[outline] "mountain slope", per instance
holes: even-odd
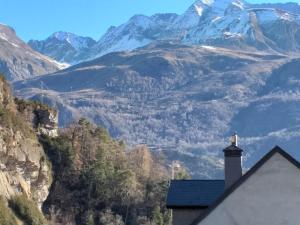
[[[29,46],[16,36],[15,31],[11,28],[5,25],[0,25],[0,72],[4,74],[8,80],[14,81],[48,73],[54,72],[65,67],[65,66],[39,53],[32,50]]]
[[[155,42],[168,40],[177,43],[192,45],[211,45],[221,47],[227,47],[242,50],[263,50],[271,53],[278,52],[286,54],[296,53],[299,54],[300,48],[300,5],[295,3],[277,4],[249,4],[242,0],[198,0],[181,15],[173,14],[158,14],[151,16],[137,15],[132,17],[125,23],[119,26],[109,28],[107,32],[102,36],[98,42],[79,52],[61,51],[57,54],[57,50],[52,48],[58,44],[50,41],[41,41],[47,46],[47,50],[34,47],[37,50],[58,60],[73,63],[93,59],[111,52],[123,51],[127,51],[142,47]]]
[[[258,154],[252,154],[256,149],[258,144],[267,150],[275,143],[282,143],[285,138],[275,137],[271,134],[284,127],[291,127],[291,131],[286,130],[287,134],[291,132],[298,137],[292,127],[297,130],[297,113],[291,104],[298,104],[293,99],[284,105],[290,109],[292,117],[288,120],[277,120],[273,128],[261,133],[258,126],[254,133],[250,130],[243,131],[242,121],[247,120],[247,114],[254,110],[255,102],[263,105],[270,104],[270,110],[275,110],[274,118],[281,116],[281,112],[271,106],[281,104],[289,92],[275,80],[278,72],[282,77],[284,73],[283,67],[294,60],[290,57],[259,52],[250,53],[206,46],[186,46],[161,43],[131,52],[112,53],[97,59],[74,66],[60,72],[29,80],[15,83],[15,88],[20,96],[33,99],[40,99],[60,109],[60,124],[66,124],[73,118],[86,117],[107,128],[113,136],[124,140],[131,145],[145,143],[153,148],[166,150],[170,158],[180,155],[181,158],[200,157],[197,164],[186,162],[193,172],[199,176],[207,176],[213,173],[209,168],[221,166],[219,159],[221,153],[221,148],[227,145],[227,137],[236,130],[241,131],[243,138],[242,144],[248,149],[247,156],[251,159],[244,165],[250,165]],[[253,120],[249,127],[259,118],[260,114],[253,114]],[[40,90],[39,85],[42,81],[44,85],[44,90]],[[295,142],[291,142],[291,150],[296,148]],[[274,90],[279,90],[276,96],[272,94]],[[295,58],[295,69],[299,64]],[[296,82],[298,78],[294,77],[291,81]],[[210,162],[204,165],[203,161]],[[269,122],[274,124],[275,120]]]

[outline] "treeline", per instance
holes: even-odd
[[[45,136],[41,136],[40,140],[52,165],[53,175],[53,182],[51,187],[49,196],[43,206],[43,210],[51,224],[102,225],[167,225],[171,223],[170,211],[166,209],[165,205],[166,195],[168,187],[169,173],[164,165],[164,160],[162,156],[155,156],[148,150],[146,146],[140,146],[130,151],[126,152],[124,142],[112,139],[105,129],[93,125],[83,118],[79,122],[62,131],[58,137],[52,138]]]

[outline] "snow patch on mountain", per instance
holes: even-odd
[[[9,40],[9,36],[8,38],[4,33],[0,33],[0,39],[4,40],[5,41],[13,46],[17,48],[21,47],[20,46],[14,43]]]
[[[96,58],[111,52],[129,51],[146,45],[152,42],[152,40],[146,39],[139,40],[130,38],[130,35],[125,35],[127,36],[124,36],[114,45],[97,55],[96,54]],[[93,57],[94,59],[94,56]]]
[[[236,6],[237,7],[242,10],[244,9],[244,3],[241,1],[235,1],[231,3],[233,4],[232,5]]]
[[[275,9],[257,9],[255,10],[260,22],[263,23],[267,23],[279,20],[294,21],[296,21],[300,19],[300,16],[298,15],[292,14],[285,11],[283,11]]]
[[[88,45],[87,38],[78,36],[79,35],[72,34],[74,33],[64,32],[61,31],[59,32],[54,33],[51,37],[54,37],[60,41],[65,41],[67,42],[77,50],[84,49],[88,48],[89,46]]]
[[[200,47],[210,50],[216,50],[216,48],[212,46],[203,45]]]
[[[198,15],[201,16],[202,16],[203,8],[199,6],[195,5],[195,9],[196,9]]]
[[[208,5],[212,5],[214,2],[214,0],[202,0],[201,2],[204,4]]]

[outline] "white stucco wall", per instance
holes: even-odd
[[[287,160],[280,154],[276,153],[260,168],[253,174],[239,187],[233,192],[220,204],[203,220],[198,225],[300,225],[300,170],[294,165]]]

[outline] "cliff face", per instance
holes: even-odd
[[[0,82],[0,194],[8,198],[22,193],[33,199],[40,206],[46,198],[48,194],[48,189],[51,182],[51,171],[46,159],[44,151],[37,138],[36,132],[27,121],[27,118],[23,117],[21,113],[17,112],[19,107],[15,104],[8,85],[2,76]]]

